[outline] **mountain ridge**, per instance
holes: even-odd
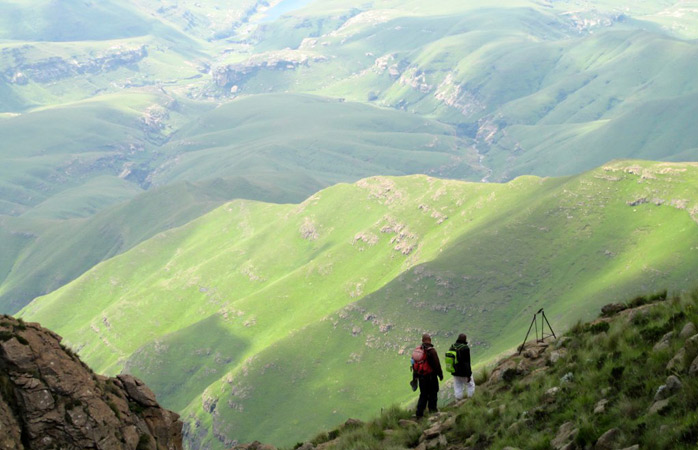
[[[340,184],[314,195],[300,205],[274,205],[238,200],[180,228],[160,235],[105,263],[52,295],[36,300],[21,315],[57,328],[94,368],[116,374],[125,367],[154,388],[164,405],[176,405],[189,425],[189,437],[201,431],[219,436],[233,436],[241,430],[261,436],[290,439],[273,424],[288,420],[284,408],[270,405],[280,395],[301,405],[313,402],[302,394],[311,387],[328,400],[312,407],[317,426],[330,417],[335,400],[348,415],[365,414],[367,406],[359,392],[371,392],[374,405],[385,404],[409,343],[427,329],[438,343],[451,337],[448,331],[468,322],[474,341],[473,353],[483,360],[517,344],[515,334],[500,335],[500,330],[525,330],[527,312],[544,306],[557,327],[565,328],[613,298],[663,286],[673,289],[690,288],[698,243],[698,205],[694,204],[698,164],[617,161],[580,176],[550,179],[525,176],[506,184],[483,184],[441,180],[423,176],[369,178],[352,185]],[[381,376],[363,383],[340,374],[353,361],[364,361],[353,369],[366,376],[380,365]],[[302,335],[318,354],[293,357]],[[284,374],[301,371],[291,391],[283,381]],[[73,313],[73,327],[60,320],[68,307]],[[333,383],[343,383],[346,395],[338,398]],[[203,446],[217,445],[209,434]],[[174,350],[187,347],[187,359]],[[187,393],[172,387],[187,385]]]

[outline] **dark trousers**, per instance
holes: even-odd
[[[429,375],[427,376],[419,377],[419,383],[420,395],[417,404],[416,417],[422,417],[427,406],[430,412],[438,412],[437,405],[439,386],[437,375]]]

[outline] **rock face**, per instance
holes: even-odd
[[[25,323],[8,316],[0,316],[0,450],[43,449],[55,448],[66,449],[81,449],[178,450],[182,448],[181,423],[177,414],[159,407],[152,392],[140,380],[128,375],[111,378],[96,375],[69,350],[61,345],[61,337],[33,323]]]

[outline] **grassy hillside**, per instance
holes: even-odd
[[[0,307],[13,312],[36,297],[57,288],[104,259],[121,252],[165,229],[179,226],[227,200],[238,198],[278,202],[298,202],[320,189],[341,181],[353,181],[369,175],[426,173],[461,178],[479,178],[484,175],[469,141],[456,137],[452,127],[404,113],[312,96],[274,95],[245,98],[216,108],[199,102],[179,101],[161,93],[144,92],[127,96],[111,96],[0,119],[0,126],[10,137],[0,151],[0,209],[0,226],[15,236],[0,257],[11,270],[0,281]],[[26,245],[22,250],[9,251],[21,242]],[[44,127],[44,133],[35,133],[36,125]],[[181,126],[192,115],[199,118]]]
[[[37,320],[60,333],[97,370],[112,374],[127,369],[153,386],[163,404],[185,413],[190,448],[222,448],[234,439],[249,441],[259,439],[286,446],[351,417],[370,417],[382,406],[412,398],[405,386],[407,353],[424,330],[432,333],[439,349],[464,330],[470,336],[476,361],[486,361],[519,343],[528,327],[531,313],[544,306],[556,330],[565,329],[615,298],[666,287],[675,291],[693,286],[698,257],[697,197],[698,169],[697,165],[622,161],[570,178],[523,177],[506,184],[474,184],[423,177],[373,178],[324,190],[299,205],[276,205],[245,201],[234,201],[185,226],[160,235],[100,265],[66,287],[37,300],[22,311],[24,319]]]
[[[281,95],[265,95],[241,98],[208,112],[180,129],[161,150],[161,163],[154,173],[153,183],[165,184],[174,180],[196,180],[219,176],[242,175],[266,178],[281,174],[302,174],[315,179],[325,186],[341,181],[352,181],[365,176],[377,174],[396,175],[422,173],[457,178],[476,178],[483,174],[469,140],[458,138],[453,127],[409,114],[321,97],[285,94]]]
[[[309,443],[329,449],[399,449],[441,445],[437,448],[515,448],[548,450],[570,444],[576,448],[624,448],[693,449],[698,435],[698,418],[696,414],[698,391],[695,375],[695,360],[698,350],[695,345],[698,292],[673,296],[664,303],[665,295],[645,295],[617,305],[630,308],[615,316],[604,316],[590,323],[579,322],[567,334],[540,344],[529,342],[523,354],[506,357],[476,375],[478,386],[474,397],[456,405],[442,406],[439,413],[419,423],[413,420],[414,410],[392,407],[367,424],[350,423],[315,436]],[[453,394],[449,385],[444,391]]]
[[[378,104],[436,119],[457,126],[461,135],[475,139],[485,165],[492,170],[491,180],[504,181],[523,174],[566,175],[590,169],[605,162],[610,153],[617,158],[634,158],[695,160],[698,143],[693,128],[690,97],[698,92],[695,76],[698,46],[686,36],[686,30],[698,30],[698,18],[688,5],[656,1],[627,9],[612,3],[584,7],[559,2],[545,7],[527,2],[490,3],[478,2],[441,2],[437,9],[410,2],[380,2],[365,10],[341,1],[303,8],[290,17],[260,27],[252,39],[253,50],[240,49],[219,60],[215,88],[221,96],[232,86],[237,95],[291,90]]]
[[[523,0],[497,2],[444,0],[435,5],[414,1],[382,0],[362,5],[342,0],[304,2],[241,0],[236,2],[204,1],[51,2],[42,0],[31,5],[11,0],[0,3],[0,37],[5,39],[0,61],[0,214],[24,219],[0,218],[12,238],[1,257],[12,279],[0,287],[0,308],[14,307],[73,278],[60,267],[23,263],[19,254],[43,255],[46,250],[21,249],[20,243],[76,241],[68,221],[83,219],[130,200],[144,190],[184,181],[210,186],[220,177],[240,189],[222,197],[296,202],[323,187],[374,175],[424,174],[457,179],[505,181],[520,175],[569,175],[598,166],[615,157],[678,161],[696,160],[698,141],[693,121],[696,95],[696,16],[688,2],[656,0],[627,8],[615,2],[541,4]],[[79,245],[90,265],[113,253],[89,239]],[[47,228],[54,239],[39,238]],[[46,267],[38,282],[36,266]],[[152,236],[147,225],[141,236]],[[124,229],[140,225],[122,222]],[[68,237],[53,232],[65,229]]]

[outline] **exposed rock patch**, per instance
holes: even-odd
[[[60,336],[33,323],[25,323],[8,316],[0,316],[0,450],[45,449],[53,448],[70,449],[92,448],[96,449],[163,450],[178,450],[182,448],[182,425],[176,413],[160,408],[151,390],[135,377],[128,375],[111,378],[96,375],[68,349],[62,346]]]

